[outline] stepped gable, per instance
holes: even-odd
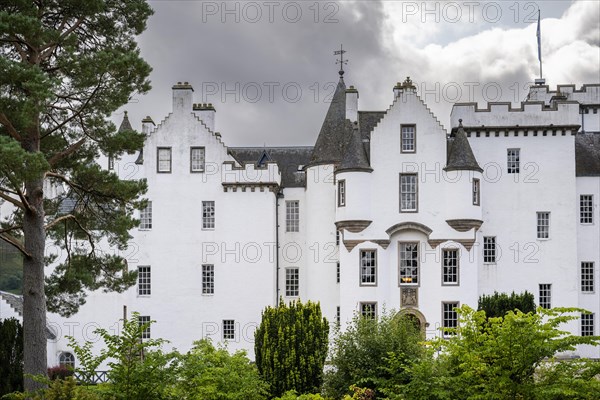
[[[373,170],[370,166],[368,158],[363,145],[360,130],[357,123],[354,123],[353,131],[347,144],[345,149],[344,156],[336,172],[349,171],[359,171],[370,172]]]
[[[346,87],[342,76],[340,78],[316,142],[310,162],[310,165],[337,164],[342,160],[346,143],[352,131],[352,125],[350,121],[346,119]]]
[[[4,300],[10,307],[14,309],[17,314],[22,317],[23,313],[23,297],[19,295],[15,295],[11,293],[0,291],[0,300]],[[46,325],[45,333],[48,340],[55,340],[56,336],[52,330]]]
[[[575,137],[575,148],[576,170],[576,176],[600,176],[600,134],[577,134]]]
[[[377,124],[379,123],[386,113],[385,111],[358,111],[358,116],[360,132],[362,139],[370,139],[370,134]]]
[[[461,119],[459,122],[459,127],[453,134],[453,139],[448,141],[447,145],[450,146],[447,158],[447,164],[445,170],[449,171],[456,170],[475,170],[481,172],[483,171],[477,162],[463,128]]]
[[[228,147],[229,154],[235,158],[241,165],[246,164],[257,164],[264,158],[265,152],[270,160],[277,163],[281,176],[281,187],[305,187],[305,173],[301,169],[310,162],[313,151],[313,146],[298,146],[296,147]]]

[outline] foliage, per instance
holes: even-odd
[[[576,309],[538,309],[536,314],[510,311],[503,317],[487,319],[484,311],[475,311],[463,305],[459,311],[459,327],[451,331],[455,334],[448,339],[438,339],[431,342],[430,350],[410,368],[411,381],[393,391],[397,396],[401,394],[411,399],[558,399],[591,399],[591,393],[599,393],[600,381],[593,377],[600,373],[600,364],[589,360],[559,361],[556,357],[580,344],[598,345],[600,338],[575,336],[559,329],[561,325],[579,318],[572,313],[583,311]]]
[[[20,295],[22,292],[22,281],[23,271],[21,253],[5,242],[0,240],[0,290]],[[1,198],[0,203],[2,203]]]
[[[209,340],[196,341],[190,352],[180,357],[180,364],[176,371],[178,378],[175,383],[173,393],[176,399],[199,400],[259,400],[266,399],[267,393],[267,385],[261,380],[255,365],[251,364],[244,351],[239,351],[230,355],[226,348],[215,348]]]
[[[36,400],[101,400],[100,396],[94,393],[93,389],[83,386],[78,386],[74,378],[72,377],[68,377],[65,379],[59,379],[49,382],[48,383],[48,389],[43,389],[31,394],[23,393],[13,393],[1,398],[4,400],[23,400],[27,399]]]
[[[169,398],[169,391],[175,380],[176,358],[176,353],[163,353],[160,348],[164,341],[160,339],[141,339],[145,329],[149,327],[150,323],[139,324],[139,314],[134,313],[132,318],[123,322],[124,325],[120,335],[108,333],[105,329],[99,329],[95,331],[105,343],[99,356],[94,356],[92,352],[92,345],[89,341],[81,347],[70,337],[70,344],[77,356],[81,366],[77,369],[84,381],[92,377],[100,364],[107,361],[109,369],[108,376],[110,384],[100,385],[99,392],[105,397],[130,400],[157,400]]]
[[[256,365],[261,376],[270,386],[270,392],[272,396],[280,396],[287,391],[294,390],[301,394],[319,392],[322,383],[324,362],[327,355],[329,326],[327,321],[322,315],[319,303],[308,302],[304,304],[300,301],[291,302],[288,306],[281,298],[278,308],[268,307],[263,311],[261,323],[255,334],[255,347]]]
[[[135,273],[123,273],[123,258],[100,251],[99,243],[104,238],[117,250],[126,249],[130,230],[138,223],[133,216],[135,209],[143,206],[137,198],[146,191],[146,182],[120,180],[116,174],[102,169],[95,161],[100,154],[116,156],[141,149],[143,135],[128,129],[118,132],[108,119],[115,110],[127,103],[134,92],[146,93],[150,88],[148,78],[151,68],[141,57],[135,39],[145,28],[152,11],[145,0],[6,0],[0,9],[0,191],[0,198],[14,206],[14,213],[0,223],[0,239],[12,246],[23,255],[24,333],[24,370],[27,375],[47,374],[46,353],[36,350],[45,345],[45,308],[67,315],[73,314],[85,300],[86,290],[103,289],[121,291],[135,283]],[[59,264],[45,282],[44,265],[49,262],[44,253],[47,238],[52,240],[65,252]],[[25,387],[32,390],[40,385],[26,378]],[[73,206],[59,209],[68,200]],[[50,198],[52,191],[59,194]]]
[[[345,331],[337,333],[331,355],[331,370],[326,373],[324,385],[326,395],[335,398],[341,398],[345,395],[353,395],[348,389],[352,384],[375,390],[376,394],[380,398],[382,389],[391,385],[405,383],[410,379],[406,370],[407,365],[419,358],[422,352],[422,348],[419,343],[423,340],[421,331],[410,318],[396,315],[392,312],[385,312],[376,320],[356,316]]]
[[[11,318],[10,319],[0,320],[0,396],[15,391],[23,389],[23,330],[21,325],[18,320]]]
[[[298,395],[296,391],[293,390],[285,392],[281,397],[274,398],[273,400],[327,400],[324,398],[319,394],[306,394]]]
[[[354,385],[353,384],[350,388],[350,389],[353,393],[352,397],[348,395],[344,396],[344,400],[374,400],[375,398],[375,392],[373,389],[365,388],[361,388]]]
[[[497,317],[502,317],[509,311],[519,310],[524,313],[535,312],[536,308],[533,294],[526,291],[523,293],[517,294],[513,291],[509,297],[506,293],[500,293],[496,292],[492,295],[481,295],[478,302],[478,310],[486,311],[485,313],[488,318]]]
[[[74,372],[72,369],[65,366],[59,366],[61,365],[49,368],[48,369],[48,378],[51,380],[61,379],[65,379],[70,376],[73,376]]]

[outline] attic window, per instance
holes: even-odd
[[[401,125],[401,153],[414,153],[416,150],[416,125]]]
[[[190,147],[190,172],[205,172],[205,147]]]

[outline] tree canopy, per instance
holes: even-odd
[[[12,205],[15,211],[0,224],[0,238],[20,251],[23,256],[24,330],[25,336],[24,371],[29,374],[44,374],[46,369],[45,309],[49,309],[67,315],[72,314],[84,301],[84,289],[123,290],[135,282],[135,274],[123,271],[123,260],[120,256],[100,251],[98,244],[104,237],[110,245],[122,250],[127,246],[130,229],[137,225],[132,212],[143,205],[137,199],[146,189],[145,182],[120,180],[117,175],[100,167],[96,161],[100,154],[116,156],[141,149],[144,136],[131,130],[118,131],[107,118],[117,109],[127,103],[133,93],[145,93],[151,88],[148,79],[151,68],[141,57],[135,37],[142,33],[152,12],[145,0],[3,0],[0,18],[0,198]],[[45,259],[46,238],[57,243],[64,253],[60,263],[45,280],[44,266],[53,259]],[[36,387],[31,380],[26,380],[26,386]]]

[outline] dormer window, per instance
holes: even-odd
[[[416,125],[401,125],[401,153],[414,153],[416,150]]]

